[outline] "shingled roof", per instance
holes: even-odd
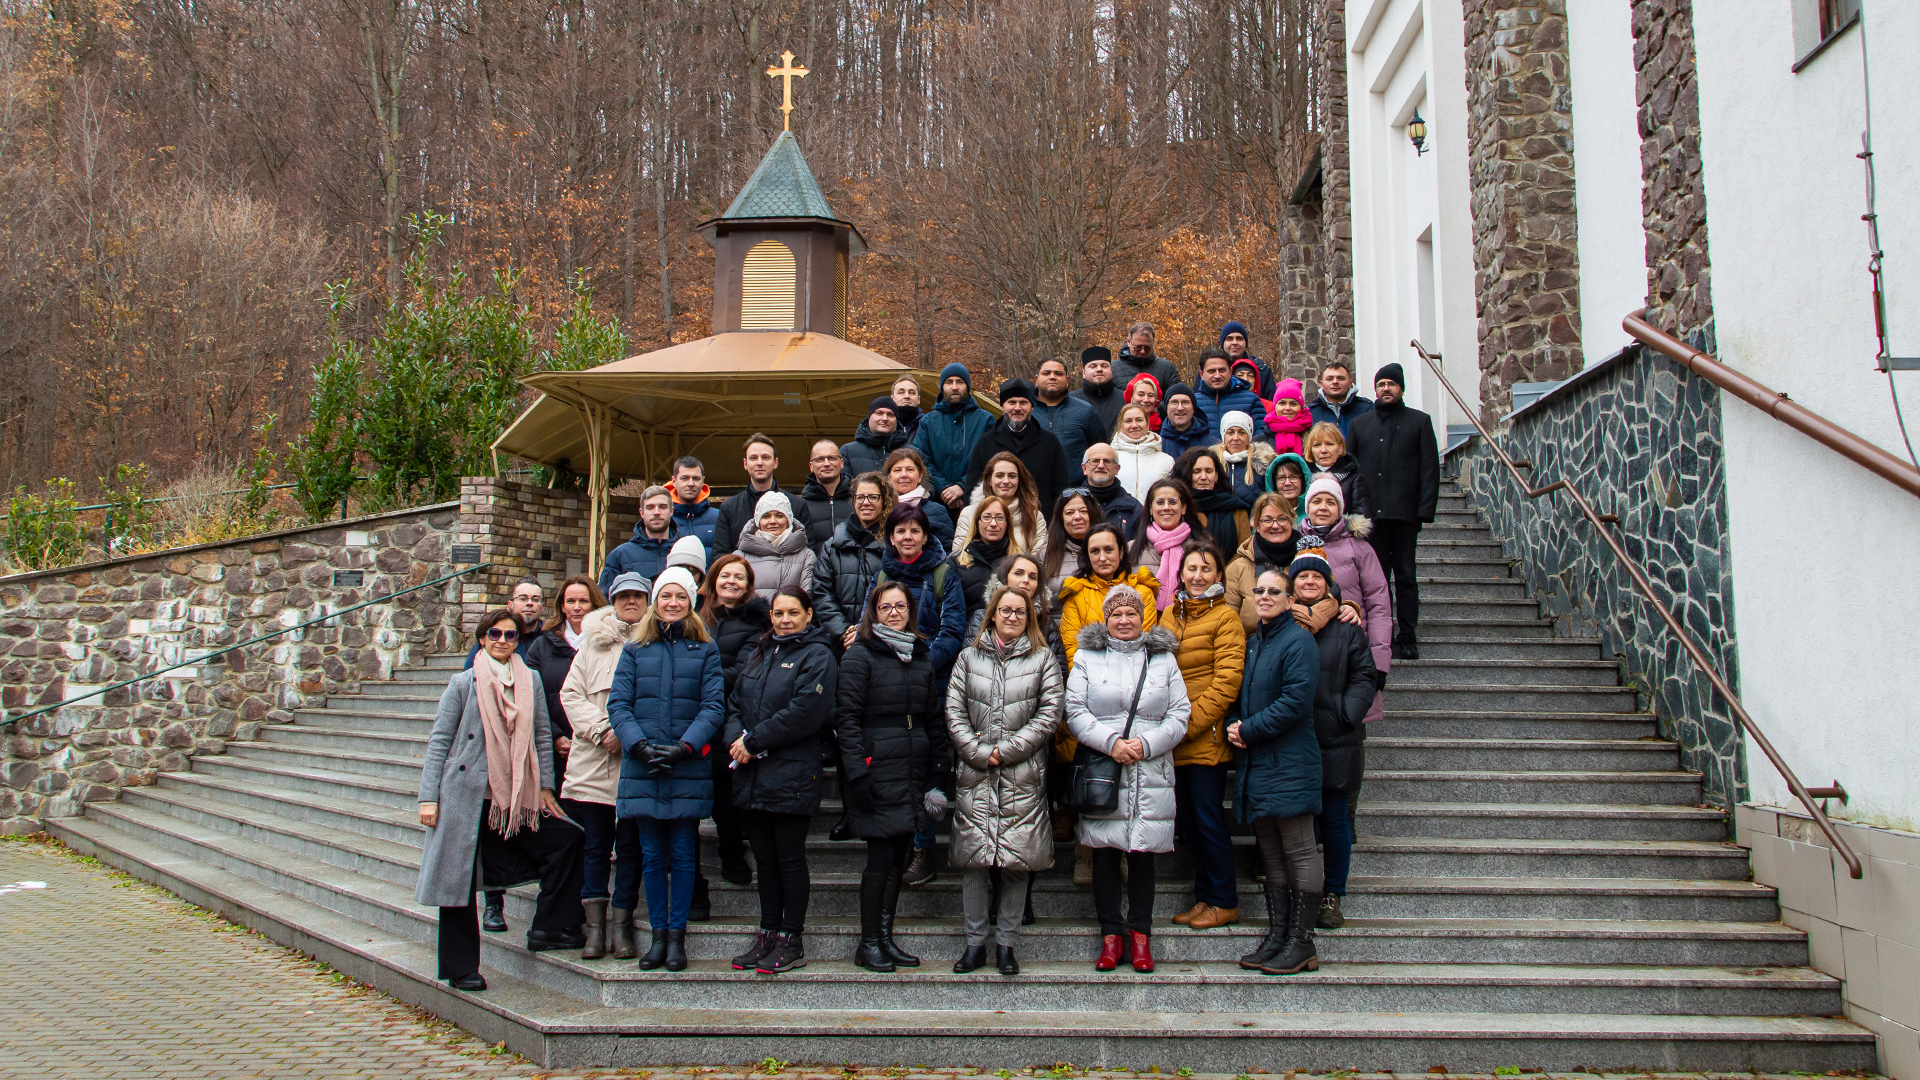
[[[811,171],[791,131],[783,131],[721,219],[747,219],[809,217],[838,220]]]

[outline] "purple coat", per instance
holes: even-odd
[[[1365,538],[1372,528],[1370,520],[1356,515],[1348,515],[1334,525],[1327,535],[1326,555],[1343,600],[1352,599],[1360,603],[1365,616],[1365,627],[1374,664],[1380,672],[1390,671],[1392,623],[1387,582],[1375,552]],[[1377,692],[1364,718],[1365,723],[1375,722],[1383,716],[1384,692]]]

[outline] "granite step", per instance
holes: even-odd
[[[366,681],[361,684],[360,692],[352,697],[364,700],[385,700],[390,699],[417,702],[421,700],[431,700],[436,708],[440,695],[447,685],[447,679],[443,678],[433,682],[404,682]],[[429,707],[428,714],[432,713],[433,709]]]
[[[1701,774],[1683,771],[1616,772],[1548,771],[1541,770],[1507,771],[1389,770],[1367,769],[1362,796],[1367,804],[1424,802],[1529,803],[1566,804],[1614,803],[1697,806],[1701,804]]]
[[[413,692],[404,696],[389,693],[348,695],[329,695],[326,706],[330,710],[358,713],[392,714],[421,716],[431,720],[439,703],[439,692],[424,697],[419,687],[401,687]],[[380,684],[364,683],[362,688],[371,688]]]
[[[1416,541],[1416,566],[1430,558],[1449,557],[1470,557],[1503,562],[1507,559],[1501,544],[1489,535],[1475,538],[1430,534],[1424,529]]]
[[[152,790],[175,793],[198,804],[213,804],[254,814],[270,814],[418,848],[424,841],[424,832],[411,801],[405,808],[314,793],[283,786],[257,784],[205,772],[159,774]]]
[[[587,994],[556,993],[550,977],[535,982],[516,968],[548,975],[563,966],[487,935],[482,958],[491,988],[483,995],[456,993],[434,978],[434,950],[418,938],[367,925],[293,895],[117,831],[87,817],[56,820],[56,834],[78,849],[327,963],[336,969],[552,1068],[756,1060],[777,1049],[788,1058],[884,1063],[917,1058],[1020,1067],[1035,1060],[1074,1060],[1096,1068],[1122,1064],[1240,1073],[1282,1057],[1301,1068],[1332,1069],[1363,1053],[1378,1067],[1418,1072],[1420,1062],[1446,1059],[1455,1070],[1491,1071],[1498,1063],[1521,1058],[1557,1070],[1596,1060],[1658,1068],[1871,1068],[1872,1034],[1847,1023],[1788,1014],[1716,1016],[1545,1011],[1552,996],[1604,985],[1608,972],[1425,966],[1425,975],[1330,965],[1314,975],[1262,980],[1251,989],[1257,1008],[1212,1014],[1143,1012],[1131,1004],[1110,1012],[1008,1010],[987,1006],[1014,984],[1051,974],[1042,970],[1015,980],[975,974],[956,994],[976,1007],[918,1013],[907,1010],[776,1011],[605,1007],[595,992],[612,979],[578,980]],[[1377,993],[1385,985],[1464,982],[1484,988],[1469,1012],[1302,1012],[1285,999],[1348,979],[1366,995]],[[1620,968],[1622,989],[1663,984],[1682,1010],[1717,993],[1775,990],[1785,998],[1823,989],[1814,972],[1793,983],[1771,970],[1714,977],[1684,968],[1661,974]],[[1498,986],[1519,986],[1527,1013],[1487,1013]],[[1120,989],[1153,985],[1168,976],[1121,973],[1091,979]],[[817,961],[820,970],[781,977],[783,984],[834,977],[836,962]],[[887,998],[916,976],[870,976]],[[699,978],[698,973],[651,974],[646,981]]]
[[[292,764],[228,755],[197,755],[192,760],[193,774],[204,774],[262,788],[281,788],[333,798],[404,810],[417,807],[419,784],[418,770],[410,781],[335,770],[312,763]]]
[[[1432,617],[1424,610],[1417,628],[1417,637],[1423,651],[1430,642],[1445,641],[1482,640],[1490,638],[1538,640],[1550,640],[1556,638],[1554,623],[1535,614],[1528,617],[1478,618]]]
[[[1389,699],[1399,708],[1418,710],[1477,710],[1523,712],[1534,711],[1551,712],[1636,711],[1637,691],[1630,687],[1468,683],[1441,685],[1403,685],[1395,683],[1390,677],[1387,692]]]
[[[1557,657],[1533,659],[1511,659],[1476,656],[1468,658],[1444,658],[1427,656],[1424,650],[1421,660],[1393,660],[1389,682],[1390,692],[1404,688],[1470,685],[1507,686],[1533,685],[1617,687],[1620,683],[1618,664],[1611,660]]]
[[[1383,718],[1368,727],[1369,740],[1384,737],[1497,739],[1637,739],[1654,737],[1658,732],[1657,716],[1650,713],[1620,712],[1498,712],[1474,710],[1400,709],[1393,694],[1388,695]]]
[[[1459,739],[1381,736],[1366,740],[1366,760],[1369,773],[1375,770],[1496,770],[1500,771],[1557,770],[1638,772],[1674,768],[1679,760],[1678,746],[1662,740],[1572,739],[1527,738],[1519,739]]]
[[[433,715],[388,712],[356,711],[338,708],[293,709],[294,724],[327,729],[378,732],[425,737],[431,732]],[[337,695],[331,700],[338,701],[342,698]]]
[[[1607,649],[1599,639],[1562,637],[1531,638],[1514,636],[1459,640],[1428,640],[1423,637],[1420,646],[1422,660],[1465,659],[1505,660],[1608,659]],[[1396,668],[1405,661],[1395,661]]]
[[[325,727],[297,723],[286,725],[262,725],[259,741],[273,745],[413,760],[417,769],[426,752],[427,736],[423,734],[370,731],[353,726]]]
[[[1356,832],[1363,837],[1442,837],[1470,839],[1724,841],[1730,837],[1725,813],[1715,809],[1677,806],[1647,806],[1592,804],[1372,803],[1363,799],[1356,820]]]
[[[1430,600],[1423,595],[1420,604],[1421,623],[1423,627],[1428,619],[1485,619],[1497,621],[1512,619],[1538,618],[1541,613],[1537,599],[1526,597],[1503,599],[1438,599]],[[368,683],[363,687],[372,688],[382,684]]]
[[[1523,580],[1515,578],[1480,580],[1460,580],[1441,578],[1430,578],[1423,575],[1416,578],[1423,604],[1427,601],[1473,599],[1507,599],[1526,598],[1527,586]]]
[[[1474,560],[1464,561],[1429,559],[1422,558],[1417,563],[1417,570],[1420,580],[1481,581],[1514,581],[1513,566],[1508,560]]]
[[[322,749],[271,742],[231,742],[226,745],[226,756],[272,764],[306,768],[314,768],[394,780],[411,783],[416,791],[421,777],[421,761],[417,759],[331,749]]]

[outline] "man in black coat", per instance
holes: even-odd
[[[880,471],[887,456],[894,450],[909,444],[910,436],[898,420],[902,407],[891,397],[876,397],[870,404],[868,415],[857,428],[852,441],[842,445],[840,449],[849,477],[856,477],[864,473]],[[909,378],[899,385],[914,386]]]
[[[1033,411],[1033,420],[1059,439],[1068,465],[1068,485],[1073,486],[1084,482],[1080,463],[1088,446],[1106,441],[1110,436],[1093,407],[1085,400],[1069,393],[1066,360],[1055,357],[1042,361],[1038,368],[1035,383],[1036,396]]]
[[[1180,381],[1180,376],[1173,363],[1155,353],[1155,329],[1153,324],[1144,321],[1133,323],[1128,332],[1128,338],[1114,362],[1114,382],[1124,388],[1139,374],[1151,374],[1164,395],[1167,388]]]
[[[1060,492],[1069,486],[1069,473],[1061,441],[1032,419],[1035,392],[1027,380],[1015,377],[1002,383],[1000,390],[1001,416],[976,443],[966,469],[965,486],[970,493],[982,479],[987,463],[997,452],[1010,452],[1020,459],[1035,482],[1043,508],[1051,508]]]
[[[749,478],[748,488],[724,501],[721,507],[714,534],[709,561],[736,550],[742,530],[756,518],[755,507],[760,496],[771,490],[781,490],[774,474],[780,464],[776,449],[770,436],[757,432],[748,437],[743,448],[743,466]],[[790,498],[796,525],[804,529],[810,525],[809,511],[804,501]]]
[[[1102,442],[1089,447],[1083,458],[1083,467],[1088,491],[1101,507],[1105,521],[1119,524],[1128,540],[1133,540],[1137,523],[1144,513],[1143,503],[1128,493],[1118,479],[1119,462],[1116,452],[1110,444]]]
[[[1095,442],[1103,442],[1110,438],[1116,426],[1119,412],[1124,405],[1124,398],[1120,387],[1116,386],[1113,373],[1112,351],[1103,346],[1091,346],[1081,353],[1082,379],[1080,387],[1072,391],[1070,396],[1084,402],[1093,408],[1103,433]]]
[[[805,504],[809,519],[805,527],[809,547],[817,547],[832,537],[836,525],[851,518],[852,511],[851,498],[852,476],[846,472],[844,458],[832,439],[817,439],[810,450],[808,480],[802,489],[801,502]]]
[[[1404,377],[1401,365],[1391,362],[1376,373],[1374,408],[1352,419],[1348,443],[1359,469],[1371,487],[1375,509],[1374,525],[1369,540],[1392,587],[1395,618],[1392,656],[1403,659],[1418,659],[1416,632],[1419,602],[1416,569],[1417,540],[1421,525],[1435,521],[1439,480],[1438,445],[1431,416],[1404,403]]]

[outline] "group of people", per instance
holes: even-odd
[[[1325,365],[1314,402],[1247,352],[1245,326],[1230,322],[1200,361],[1197,392],[1153,348],[1152,326],[1137,324],[1120,350],[1086,349],[1075,389],[1060,358],[1000,385],[1000,417],[980,407],[963,364],[943,369],[939,401],[923,412],[911,377],[872,403],[850,442],[816,441],[800,491],[780,487],[773,441],[755,433],[742,448],[749,487],[714,506],[698,459],[676,461],[670,483],[645,489],[633,538],[612,551],[599,578],[568,577],[545,606],[536,580],[480,620],[470,667],[451,680],[435,717],[419,798],[428,838],[415,899],[440,908],[441,978],[479,990],[480,927],[506,929],[497,889],[540,881],[527,947],[637,960],[641,970],[686,968],[686,928],[711,908],[699,858],[699,821],[713,817],[723,878],[759,887],[760,929],[732,966],[774,975],[805,964],[809,833],[837,773],[835,839],[866,842],[855,964],[882,973],[920,965],[894,934],[900,891],[937,875],[939,834],[947,833],[946,867],[961,873],[965,944],[953,970],[1016,973],[1018,927],[1033,921],[1032,882],[1074,840],[1074,882],[1092,888],[1101,933],[1095,969],[1150,971],[1157,857],[1180,844],[1193,854],[1193,903],[1173,921],[1204,931],[1240,921],[1228,801],[1258,843],[1268,933],[1241,965],[1277,975],[1317,968],[1312,928],[1341,926],[1368,722],[1378,718],[1392,658],[1417,656],[1413,542],[1437,504],[1437,445],[1429,417],[1405,405],[1399,365],[1377,371],[1372,401],[1355,393],[1346,363]],[[642,889],[650,938],[642,953],[635,918]]]

